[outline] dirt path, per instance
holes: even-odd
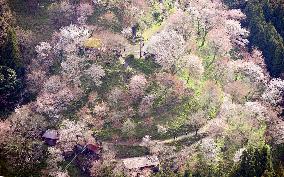
[[[153,141],[160,144],[166,144],[182,140],[188,138],[195,136],[195,132],[190,133],[185,135],[183,135],[173,138],[160,141],[162,140],[151,140]]]
[[[140,44],[138,43],[139,44],[131,45],[131,44],[126,47],[125,50],[124,52],[123,50],[122,56],[123,58],[130,54],[133,54],[135,58],[140,58]]]
[[[188,138],[192,137],[196,135],[195,132],[191,132],[191,133],[184,135],[179,136],[174,138],[163,140],[150,140],[151,142],[159,144],[167,144],[182,140]],[[140,144],[142,143],[140,142],[127,142],[119,141],[115,141],[113,142],[104,142],[107,144],[117,145],[128,146],[145,146]]]

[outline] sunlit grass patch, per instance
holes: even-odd
[[[92,37],[90,38],[85,41],[84,42],[84,46],[87,48],[99,48],[103,45],[102,44],[101,40],[97,38]]]

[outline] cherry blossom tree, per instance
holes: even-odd
[[[4,167],[10,172],[11,172],[17,176],[24,173],[31,173],[35,171],[35,166],[41,164],[44,160],[45,148],[41,139],[40,139],[42,131],[46,130],[47,123],[43,116],[37,114],[31,111],[30,106],[25,105],[25,106],[16,109],[15,113],[12,114],[4,123],[0,122],[1,128],[1,136],[0,147],[0,154],[1,158],[5,161],[6,166]]]
[[[9,120],[11,124],[11,131],[19,136],[20,135],[25,138],[31,138],[31,139],[35,138],[39,138],[41,137],[41,133],[47,128],[47,122],[43,116],[32,112],[30,105],[26,105],[24,106],[16,109],[9,119]]]
[[[278,78],[275,78],[271,80],[267,86],[266,90],[265,91],[262,96],[263,99],[267,101],[273,105],[277,105],[278,104],[283,100],[284,90],[284,80],[282,80]]]
[[[264,122],[267,118],[267,113],[263,105],[257,102],[249,102],[245,103],[245,106],[238,104],[233,103],[228,100],[223,103],[221,107],[219,115],[221,119],[225,120],[228,126],[222,134],[227,138],[226,143],[231,143],[236,147],[242,147],[247,144],[254,145],[260,144],[264,142],[264,137],[265,127]]]
[[[244,82],[238,81],[233,81],[235,82],[231,82],[225,85],[224,90],[224,91],[232,96],[233,101],[239,102],[243,102],[247,96],[249,96],[250,93],[254,91],[253,90],[250,86],[250,85]]]
[[[64,26],[70,25],[73,21],[73,24],[76,20],[75,7],[71,4],[69,0],[65,0],[63,1],[58,1],[54,3],[53,4],[48,10],[52,24],[58,29]]]
[[[248,78],[253,83],[266,83],[268,79],[267,73],[261,68],[262,67],[256,64],[251,61],[245,62],[247,61],[236,60],[238,61],[231,61],[230,65],[231,64],[234,65],[236,69],[236,72],[238,72],[242,74]]]
[[[114,105],[119,103],[120,102],[122,98],[124,93],[123,94],[123,90],[117,87],[116,87],[112,89],[108,95],[108,99],[110,103],[114,104]]]
[[[84,41],[90,37],[90,31],[85,27],[75,25],[71,24],[71,25],[61,28],[59,32],[54,34],[54,44],[55,42],[54,49],[55,49],[59,52],[62,51],[65,53],[70,54],[68,53],[73,53],[73,54],[77,52],[78,46],[82,45]]]
[[[215,28],[209,31],[207,37],[208,42],[212,48],[214,56],[213,58],[216,59],[214,58],[218,55],[223,55],[228,54],[228,53],[233,47],[231,42],[230,37],[226,32],[226,31],[223,26],[219,28]]]
[[[55,147],[48,147],[48,158],[46,164],[47,162],[47,167],[48,175],[56,177],[57,175],[58,177],[58,173],[63,172],[63,170],[58,164],[64,161],[64,157],[61,150]]]
[[[185,41],[182,36],[175,31],[173,30],[162,30],[162,31],[151,37],[150,39],[145,46],[143,50],[150,54],[153,54],[155,58],[155,61],[165,69],[170,69],[181,56],[185,51],[186,46],[185,45]]]
[[[8,121],[1,121],[0,124],[0,135],[2,138],[0,140],[0,145],[2,145],[5,141],[6,137],[7,137],[9,132],[11,131],[10,126],[10,122]]]
[[[43,58],[48,57],[49,53],[50,53],[52,48],[50,44],[46,42],[41,42],[40,44],[36,46],[36,51],[38,55],[38,56]]]
[[[205,161],[209,164],[214,164],[218,163],[219,160],[220,162],[220,158],[218,157],[221,152],[221,150],[218,146],[214,139],[209,137],[207,138],[202,139],[200,146],[200,148],[201,152],[204,157]]]
[[[53,117],[57,115],[61,112],[65,110],[70,103],[70,102],[75,100],[79,98],[81,94],[81,90],[79,88],[75,87],[69,87],[67,83],[58,76],[52,76],[45,84],[43,90],[39,95],[35,103],[35,107],[37,111],[37,112],[45,114],[49,116]]]
[[[100,176],[101,174],[102,169],[103,165],[101,161],[93,161],[92,166],[90,169],[91,176],[94,177]]]
[[[148,95],[143,98],[139,106],[139,112],[140,116],[144,116],[150,113],[150,111],[156,97],[154,96],[156,95],[150,94],[152,95]]]
[[[248,40],[245,38],[247,37],[249,33],[246,29],[242,28],[240,22],[235,20],[229,20],[231,19],[227,20],[226,21],[225,27],[227,31],[227,32],[230,37],[230,39],[235,46],[244,47],[248,44]]]
[[[190,55],[186,55],[180,59],[179,64],[180,62],[181,67],[185,68],[186,70],[189,74],[189,76],[196,79],[200,79],[202,76],[204,72],[204,68],[202,62],[202,60],[197,56],[192,54]]]
[[[167,20],[166,28],[169,30],[173,30],[177,32],[179,34],[183,36],[186,41],[190,40],[194,40],[194,39],[196,36],[196,32],[193,26],[195,26],[194,25],[190,19],[190,18],[189,14],[185,12],[180,9],[177,9],[176,12],[169,16]]]
[[[75,145],[79,143],[84,144],[86,141],[87,134],[88,132],[89,134],[88,129],[84,123],[80,122],[76,122],[67,120],[63,120],[58,131],[59,135],[59,137],[57,145],[63,153],[64,152],[68,152],[72,151]]]
[[[225,53],[230,50],[232,46],[237,47],[243,47],[249,42],[245,39],[248,35],[248,31],[242,28],[239,21],[245,18],[245,16],[239,9],[228,10],[221,1],[216,1],[203,0],[199,1],[191,1],[190,0],[188,10],[192,20],[196,27],[197,33],[202,38],[202,42],[201,46],[204,46],[206,38],[213,43],[213,47],[215,47],[214,54],[218,51],[216,48],[220,48],[219,53],[224,49],[227,49],[221,53]],[[224,40],[224,44],[221,43],[222,40]],[[218,43],[218,38],[220,40]],[[213,35],[216,34],[216,36]]]
[[[189,116],[188,125],[193,127],[195,132],[195,135],[197,135],[199,129],[206,124],[207,120],[207,119],[204,112],[203,111],[199,111],[195,113],[193,113],[193,114]]]
[[[148,83],[144,75],[135,75],[130,79],[129,86],[129,90],[131,95],[133,99],[139,98],[144,95],[144,92],[147,86],[147,82]]]
[[[264,55],[263,57],[262,51],[258,50],[260,49],[254,48],[251,53],[245,52],[247,53],[242,54],[243,56],[243,60],[244,60],[248,62],[250,62],[250,61],[254,63],[262,68],[264,72],[268,72],[266,70],[266,65],[264,59]]]
[[[88,16],[92,15],[92,14],[94,11],[94,6],[93,8],[92,4],[88,3],[81,3],[76,7],[76,11],[78,12],[76,12],[78,17],[77,19],[78,23],[84,25],[86,22]]]
[[[90,68],[85,71],[85,74],[89,76],[95,84],[96,86],[100,86],[102,84],[101,77],[102,79],[105,75],[105,72],[102,67],[102,66],[97,65],[93,64]]]
[[[126,134],[130,136],[134,134],[135,134],[135,130],[136,126],[134,122],[130,119],[127,119],[123,124],[122,131]]]
[[[102,117],[106,116],[109,110],[109,109],[108,105],[104,102],[101,103],[96,105],[95,104],[94,111],[94,112],[97,116]]]

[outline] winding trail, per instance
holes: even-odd
[[[192,137],[196,135],[195,132],[194,132],[184,135],[179,136],[174,138],[163,140],[164,141],[158,140],[151,140],[153,141],[160,144],[166,144],[171,143],[182,140],[188,138]]]
[[[195,132],[192,132],[185,135],[182,135],[177,137],[164,140],[149,140],[153,143],[158,144],[167,144],[182,140],[188,138],[190,138],[196,135]],[[117,145],[128,146],[145,146],[140,143],[142,142],[126,142],[118,141],[116,142],[104,142],[107,144]]]

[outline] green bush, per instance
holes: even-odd
[[[244,151],[241,157],[241,161],[238,165],[237,164],[233,170],[233,173],[229,176],[234,177],[252,177],[250,176],[259,177],[265,176],[268,177],[274,177],[275,175],[272,163],[272,159],[271,155],[270,148],[267,144],[262,147],[258,147],[258,148],[251,147]]]
[[[125,158],[138,157],[148,155],[150,154],[149,149],[145,147],[139,146],[132,146],[120,145],[116,145],[115,148],[117,152],[116,157],[119,158]]]

